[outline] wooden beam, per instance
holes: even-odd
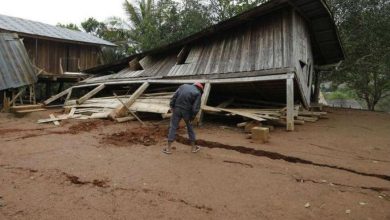
[[[211,85],[210,83],[206,83],[204,89],[201,99],[200,108],[200,110],[197,115],[195,119],[195,121],[198,126],[201,125],[202,125],[203,116],[203,112],[202,107],[207,105],[208,98],[211,90]]]
[[[145,125],[143,121],[132,111],[130,109],[118,96],[114,93],[115,98],[121,103],[123,107],[125,107],[128,112],[135,118],[143,125]]]
[[[153,84],[178,84],[193,83],[195,82],[216,84],[233,83],[255,82],[266,81],[285,80],[291,77],[291,74],[285,74],[267,75],[261,76],[245,77],[245,75],[243,72],[242,76],[238,76],[235,78],[208,79],[201,79],[197,78],[191,79],[177,79],[173,78],[155,79],[146,79],[140,80],[142,79],[126,80],[118,80],[110,82],[104,82],[104,84],[109,85],[116,85],[135,84],[147,82]],[[101,84],[102,83],[93,83],[89,84],[86,84],[74,86],[73,88],[80,88],[94,86]]]
[[[24,90],[24,88],[23,88],[15,95],[14,95],[12,99],[9,103],[9,105],[13,105],[17,99],[17,98],[23,94]]]
[[[53,119],[53,123],[55,124],[53,125],[59,126],[60,125],[59,121],[53,114],[50,114],[50,118]],[[55,119],[56,119],[58,120],[54,120]]]
[[[111,117],[114,119],[120,117],[125,117],[129,107],[137,100],[149,86],[149,84],[148,82],[144,82],[130,97],[125,103],[124,101],[124,105],[121,105],[112,112]]]
[[[76,101],[77,104],[79,105],[83,103],[87,100],[89,99],[105,88],[105,84],[100,84],[99,86],[95,88],[91,91],[86,94],[77,100]]]
[[[67,89],[59,93],[58,94],[51,97],[42,103],[45,105],[47,105],[61,97],[69,93],[71,89],[69,89],[71,88]]]
[[[294,79],[292,78],[290,78],[286,80],[286,98],[287,104],[286,123],[287,121],[286,127],[287,131],[294,131]]]

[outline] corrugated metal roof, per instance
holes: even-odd
[[[17,88],[25,85],[29,85],[37,82],[37,78],[36,73],[29,58],[22,41],[16,34],[6,33],[0,33],[0,90],[3,90],[11,88]]]
[[[4,15],[0,15],[0,29],[6,30],[11,32],[15,32],[21,34],[34,35],[43,37],[56,39],[76,42],[83,43],[102,45],[111,46],[116,46],[115,44],[83,32],[70,30],[65,28],[58,27],[43,23]]]

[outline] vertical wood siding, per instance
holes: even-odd
[[[250,22],[240,27],[221,34],[210,39],[204,40],[191,47],[188,57],[184,65],[175,65],[168,74],[168,76],[199,75],[218,73],[241,72],[271,69],[288,67],[291,66],[291,55],[290,44],[292,44],[292,29],[291,14],[290,10],[284,10],[273,14]]]
[[[38,43],[36,48],[35,39],[26,37],[25,36],[24,41],[25,46],[30,58],[35,65],[43,69],[47,72],[54,74],[60,74],[60,57],[62,60],[62,66],[64,71],[73,72],[78,71],[78,62],[82,70],[94,67],[100,64],[99,62],[100,50],[99,46],[95,46],[74,44],[65,43],[46,40],[38,39]]]
[[[295,12],[292,14],[293,28],[293,43],[294,41],[293,48],[293,64],[297,70],[297,74],[299,85],[303,91],[303,97],[308,104],[310,102],[312,77],[314,73],[313,74],[314,68],[313,54],[312,52],[310,35],[307,23],[300,15]],[[301,66],[300,61],[301,61],[307,64],[303,69]]]

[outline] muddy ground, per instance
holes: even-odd
[[[202,149],[198,154],[191,154],[187,144],[185,129],[180,131],[179,143],[175,143],[176,149],[171,156],[160,153],[164,146],[167,129],[167,121],[154,121],[142,129],[137,122],[118,124],[104,120],[63,122],[59,128],[51,124],[39,125],[34,122],[38,119],[48,117],[48,112],[35,113],[19,118],[6,114],[0,114],[0,219],[213,219],[390,219],[390,114],[332,109],[328,119],[299,126],[295,132],[286,132],[281,128],[272,132],[270,144],[253,144],[241,130],[224,124],[208,123],[204,127],[196,129]]]

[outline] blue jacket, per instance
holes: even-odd
[[[176,90],[176,91],[170,102],[170,106],[172,109],[176,108],[180,108],[190,112],[194,118],[200,109],[201,97],[202,95],[198,88],[194,85],[185,84],[181,86]]]

